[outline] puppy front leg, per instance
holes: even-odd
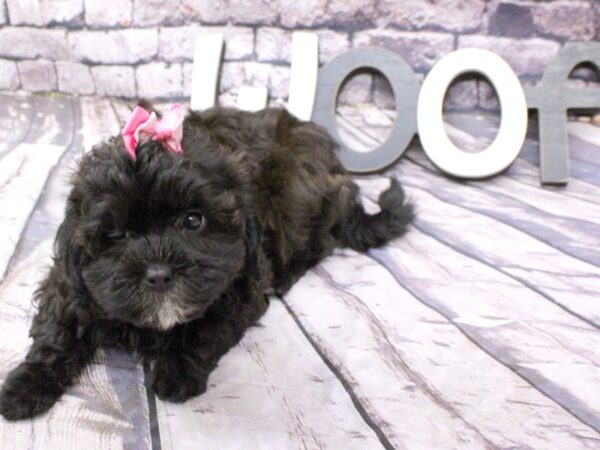
[[[39,340],[34,343],[23,363],[10,372],[2,387],[0,394],[0,413],[8,420],[18,420],[35,416],[49,410],[71,384],[90,360],[93,353],[88,346],[78,344],[68,339],[55,339],[56,335],[47,341]]]
[[[75,309],[72,303],[61,295],[51,275],[40,290],[40,308],[35,317],[31,332],[34,340],[24,362],[9,373],[0,390],[0,413],[8,420],[17,420],[33,417],[50,409],[89,362],[94,352],[94,347],[86,336],[77,338],[77,321],[75,317]]]
[[[259,289],[245,295],[235,293],[220,299],[212,306],[204,317],[189,324],[180,326],[165,344],[164,351],[156,358],[152,373],[152,388],[159,398],[175,402],[182,402],[205,391],[210,373],[216,366],[220,358],[241,339],[246,329],[256,322],[268,308],[268,300]]]

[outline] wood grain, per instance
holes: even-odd
[[[497,178],[478,183],[463,183],[446,178],[434,169],[428,168],[420,153],[412,149],[403,161],[392,169],[391,173],[395,174],[408,186],[419,188],[415,193],[421,193],[427,197],[418,203],[420,209],[427,208],[431,215],[430,229],[436,228],[442,240],[448,240],[468,254],[504,272],[533,287],[557,303],[593,324],[600,325],[600,304],[593,300],[600,291],[600,252],[600,233],[592,232],[600,228],[586,219],[561,216],[542,210],[550,201],[540,202],[537,208],[527,205],[523,199],[529,198],[529,203],[534,204],[535,191],[517,190],[518,186],[514,186],[515,192],[502,197],[486,186],[501,183]],[[581,217],[585,217],[587,203],[571,198],[560,200],[555,196],[554,203],[571,205],[577,203]],[[593,214],[596,207],[590,204],[587,209]],[[540,187],[541,195],[546,195],[546,190]],[[520,244],[507,246],[506,242]]]
[[[36,110],[21,142],[3,156],[0,162],[0,226],[3,231],[4,238],[0,246],[0,275],[5,274],[29,216],[31,215],[49,174],[72,139],[74,130],[72,109],[70,102],[63,100],[57,101],[54,109],[47,99],[36,99],[33,103]],[[7,109],[13,110],[14,105],[8,104]]]
[[[339,251],[302,279],[286,297],[286,301],[318,344],[353,387],[360,400],[397,448],[475,448],[492,447],[542,448],[550,441],[563,448],[591,448],[600,443],[597,434],[510,370],[487,355],[444,314],[450,306],[441,306],[442,313],[431,308],[410,290],[399,284],[390,268],[392,259],[398,264],[414,266],[408,277],[415,278],[418,271],[419,286],[429,286],[433,289],[440,284],[438,273],[423,265],[424,257],[415,258],[416,249],[409,253],[404,250],[414,246],[418,233],[413,230],[408,234],[408,241],[395,243],[393,256],[387,248],[386,259],[374,258],[351,251]],[[506,326],[509,321],[500,317],[479,320],[488,328]],[[453,275],[445,274],[445,279],[453,279]],[[470,318],[475,321],[475,312]]]
[[[210,376],[208,389],[206,393],[181,405],[158,401],[158,409],[161,441],[163,449],[236,448],[269,449],[274,448],[347,448],[351,449],[382,448],[377,438],[355,409],[350,398],[337,378],[314,351],[283,306],[278,300],[272,300],[270,307],[258,326],[248,330],[241,343],[224,356],[218,367]]]
[[[600,144],[597,126],[570,123],[571,179],[567,188],[540,188],[535,123],[530,128],[521,155],[503,175],[480,182],[459,182],[441,175],[415,143],[386,175],[359,178],[365,207],[375,213],[377,196],[387,185],[387,176],[398,176],[418,207],[418,220],[406,237],[367,255],[341,249],[301,279],[283,300],[274,299],[266,315],[220,363],[205,394],[181,405],[158,401],[144,387],[144,371],[131,355],[109,349],[100,351],[78,382],[48,414],[34,420],[12,423],[0,420],[0,449],[85,449],[308,448],[558,448],[573,449],[600,448],[600,347],[598,294],[600,290],[600,177],[597,160]],[[103,139],[118,132],[131,110],[128,102],[89,98],[0,96],[0,141],[0,219],[5,238],[0,245],[0,263],[6,273],[0,283],[0,380],[22,359],[30,343],[27,332],[34,307],[31,294],[49,266],[53,238],[61,219],[75,158]],[[386,139],[394,113],[373,108],[343,109],[337,118],[339,134],[354,150],[366,152]],[[445,115],[447,132],[460,148],[475,152],[493,139],[497,124],[492,116]]]
[[[417,227],[423,234],[415,238],[413,233],[399,252],[392,246],[374,252],[404,285],[438,311],[442,311],[493,356],[522,375],[532,384],[593,428],[599,430],[600,397],[589,386],[600,386],[599,355],[589,349],[599,348],[597,328],[599,311],[593,299],[600,290],[600,270],[597,266],[580,261],[529,235],[478,212],[472,211],[471,197],[475,194],[475,186],[450,180],[436,175],[435,183],[423,187],[423,174],[410,173],[417,166],[410,161],[393,169],[408,186],[421,186],[407,190],[420,207]],[[363,191],[373,200],[386,182],[373,178],[362,183]],[[430,265],[414,265],[400,258],[403,252],[423,264],[428,254],[433,256]],[[439,193],[451,186],[463,194],[442,199]],[[489,334],[486,317],[500,321]],[[577,375],[565,376],[574,369]],[[426,282],[419,273],[427,273]],[[566,312],[573,312],[576,318]]]
[[[26,139],[36,139],[36,144],[20,144],[4,158],[21,151],[24,161],[33,161],[22,165],[21,171],[8,178],[11,183],[20,182],[20,173],[27,182],[29,187],[28,205],[36,210],[29,216],[22,215],[19,220],[23,229],[18,248],[12,253],[9,271],[0,283],[0,375],[2,380],[11,368],[22,360],[30,344],[28,330],[35,307],[32,302],[33,292],[49,265],[54,235],[61,220],[68,188],[66,182],[73,167],[73,159],[83,151],[83,135],[96,142],[106,136],[102,127],[117,124],[110,103],[87,100],[77,101],[42,99],[42,107],[52,111],[52,101],[56,101],[55,110],[70,109],[72,121],[65,121],[68,115],[56,115],[50,118],[37,113],[33,116],[45,124],[33,123]],[[11,423],[0,420],[0,448],[71,449],[89,448],[94,449],[149,448],[148,410],[143,385],[143,374],[140,368],[121,355],[101,350],[96,355],[93,362],[50,412],[34,420]],[[19,211],[15,196],[1,196],[0,209],[7,211]],[[49,162],[55,162],[62,155],[61,164],[53,171]],[[48,133],[40,132],[48,125]]]

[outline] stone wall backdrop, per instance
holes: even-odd
[[[227,39],[221,81],[221,101],[230,103],[241,85],[266,85],[272,102],[286,99],[289,85],[291,32],[298,29],[313,30],[320,35],[321,64],[350,48],[374,45],[391,49],[406,59],[418,73],[424,75],[442,57],[455,49],[474,46],[489,49],[503,56],[525,83],[532,83],[540,77],[546,65],[566,41],[600,40],[600,1],[594,0],[519,1],[508,0],[219,0],[0,0],[0,91],[54,92],[132,98],[186,99],[190,93],[193,47],[196,35],[221,31]],[[497,109],[494,92],[483,78],[467,77],[454,83],[446,100],[446,107],[452,109]],[[373,102],[379,106],[392,106],[394,101],[386,82],[379,75],[366,72],[355,76],[347,82],[340,98],[345,103]],[[597,81],[597,72],[583,66],[574,76],[580,84]]]

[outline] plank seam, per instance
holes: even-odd
[[[383,139],[363,129],[359,129],[348,119],[343,116],[344,112],[340,112],[337,117],[343,120],[348,128],[357,136],[363,135],[371,140],[373,144],[382,145]],[[413,163],[434,174],[443,177],[442,173],[427,166],[419,163],[412,159],[409,155],[409,150],[414,149],[415,147],[412,143],[403,154],[405,158],[409,159]],[[516,176],[505,171],[502,175],[511,180],[524,186],[530,187],[537,187],[542,189],[539,184],[525,182]],[[579,197],[575,195],[571,195],[567,192],[560,193],[568,198],[597,206],[596,204],[585,199]],[[464,129],[452,124],[450,125],[475,139],[480,139]],[[555,214],[541,210],[534,205],[530,205],[523,202],[522,203],[552,216],[569,218],[565,216],[559,216]],[[522,162],[532,166],[537,169],[540,168],[521,156],[517,158]],[[586,181],[579,178],[573,177],[580,183],[597,188],[599,185],[594,185]],[[481,188],[487,192],[496,194],[496,192],[487,188]],[[509,195],[500,193],[500,194],[517,201],[518,199]],[[392,167],[400,162],[397,160],[391,164]],[[583,221],[597,225],[596,223],[583,220]],[[475,186],[473,183],[467,183],[471,186]],[[384,115],[389,116],[383,109]]]
[[[600,267],[595,263],[584,260],[579,256],[573,255],[562,249],[556,247],[546,240],[518,227],[511,223],[478,210],[445,200],[432,192],[424,189],[409,182],[404,182],[408,185],[418,189],[423,190],[443,202],[463,209],[501,223],[527,235],[532,238],[537,240],[551,247],[564,255],[572,257],[582,262],[587,263],[596,267]],[[595,226],[599,226],[600,224],[583,219],[559,215],[546,211],[528,203],[523,202],[511,195],[491,190],[474,184],[470,182],[465,182],[464,185],[482,190],[490,195],[494,195],[508,199],[529,209],[540,212],[543,216],[564,220],[568,220],[586,223]],[[436,174],[436,172],[407,155],[407,160],[411,163],[430,173]]]
[[[403,180],[403,183],[416,189],[426,192],[442,202],[484,217],[502,224],[526,235],[530,238],[538,241],[550,247],[559,253],[595,267],[599,267],[596,264],[582,259],[554,246],[545,240],[500,219],[478,211],[473,210],[470,208],[447,201],[434,194],[434,193]],[[502,270],[488,263],[474,255],[469,255],[461,251],[462,255],[472,258],[505,275],[527,287],[540,295],[563,310],[593,327],[600,329],[600,324],[579,314],[556,300],[527,281]],[[420,164],[407,155],[404,155],[409,162],[425,170],[430,173],[434,173],[439,176],[434,170]],[[357,130],[347,119],[342,116],[337,116],[344,120],[353,129],[362,133],[371,139],[375,140],[377,139],[363,130]],[[370,197],[362,194],[371,201],[375,201]],[[554,217],[558,216],[546,213]],[[398,175],[394,171],[394,175]]]
[[[503,361],[493,353],[488,350],[462,327],[458,323],[454,322],[450,316],[444,312],[442,308],[437,308],[425,300],[414,290],[408,286],[404,285],[394,272],[389,269],[383,260],[381,260],[369,251],[368,256],[381,265],[396,279],[398,283],[414,296],[418,300],[425,305],[429,307],[443,316],[449,321],[464,335],[479,348],[499,363],[506,367],[513,372],[539,392],[566,411],[580,422],[600,434],[600,426],[588,423],[588,422],[566,406],[559,402],[554,398],[536,385],[534,381],[530,379],[522,373]],[[441,241],[435,236],[424,231],[417,226],[413,225],[416,229],[440,243],[462,254],[467,257],[469,257],[457,249]],[[579,403],[579,400],[569,395],[575,402]],[[546,381],[550,381],[550,384],[554,384],[545,377],[541,377]]]
[[[150,385],[151,371],[149,363],[145,362],[143,365],[144,383],[144,388],[146,392],[146,397],[148,405],[149,417],[149,424],[151,448],[153,450],[162,450],[162,446],[160,436],[160,428],[157,411],[156,397]]]
[[[403,180],[404,184],[413,188],[426,192],[440,201],[448,205],[468,211],[473,214],[479,215],[488,218],[488,219],[502,224],[526,235],[530,238],[538,241],[544,244],[567,257],[571,257],[583,263],[592,265],[592,266],[600,268],[600,266],[593,262],[585,260],[578,256],[572,254],[563,249],[557,247],[542,237],[533,235],[529,231],[520,228],[515,225],[500,218],[492,216],[487,213],[472,208],[448,201],[428,190],[409,182]],[[410,162],[430,172],[432,170],[425,167],[420,166],[409,158],[409,162]],[[565,218],[562,216],[557,216],[546,212],[546,214],[556,218]],[[597,226],[598,224],[592,222],[579,220]],[[513,198],[513,200],[518,201],[509,195],[508,198]]]
[[[466,428],[474,432],[485,444],[485,448],[498,448],[498,446],[488,439],[475,425],[468,421],[453,407],[451,403],[444,398],[443,395],[427,382],[419,372],[410,367],[398,350],[396,346],[391,342],[380,321],[369,307],[367,303],[355,295],[343,289],[343,286],[336,282],[330,274],[322,269],[317,268],[313,271],[330,285],[335,288],[334,295],[339,296],[345,294],[364,306],[367,310],[370,323],[377,327],[391,351],[399,361],[401,367],[405,374],[417,387],[423,394],[442,409],[448,412],[449,415],[456,418],[465,425]],[[395,277],[394,280],[399,287],[404,288]]]
[[[149,362],[145,362],[142,364],[143,370],[143,384],[146,396],[149,417],[148,417],[150,436],[151,450],[162,450],[162,442],[160,434],[160,424],[158,419],[157,404],[157,398],[150,384],[151,382],[151,368]],[[115,120],[120,130],[122,125],[116,108],[113,99],[106,99],[114,116]]]
[[[534,187],[540,187],[540,183],[527,182],[520,178],[519,178],[517,174],[509,173],[504,173],[503,175],[515,182],[516,182],[525,186]],[[584,198],[578,196],[568,191],[563,191],[562,195],[568,198],[576,200],[590,204],[594,206],[598,204]],[[595,189],[599,186],[590,183],[582,179],[573,177],[576,181],[576,182],[586,186],[589,189]],[[519,162],[522,164],[524,163],[531,166],[536,169],[540,168],[529,161],[521,157],[518,157]]]
[[[374,421],[370,416],[360,401],[350,385],[338,368],[332,363],[313,339],[304,327],[297,316],[283,297],[276,297],[284,306],[306,339],[321,359],[338,380],[350,398],[355,408],[363,420],[371,429],[375,434],[383,447],[387,450],[394,450],[395,448],[382,430]]]
[[[600,267],[598,264],[585,260],[562,249],[556,247],[546,240],[501,219],[471,208],[451,202],[445,200],[430,191],[415,185],[409,182],[403,181],[406,185],[425,191],[444,203],[452,205],[501,223],[527,235],[549,246],[555,250],[567,256],[573,257],[579,261],[592,265],[596,267]],[[600,224],[588,220],[559,215],[546,211],[528,203],[523,202],[517,198],[508,194],[496,192],[485,187],[480,186],[466,180],[463,185],[469,186],[473,188],[478,188],[490,195],[497,195],[511,200],[529,209],[543,213],[544,215],[563,220],[570,220],[582,222],[597,226]],[[419,162],[405,152],[404,158],[414,165],[440,178],[450,181],[442,174],[438,171],[431,168],[426,165]],[[381,144],[381,139],[364,130],[358,129],[347,119],[341,115],[337,115],[358,135],[362,134],[372,140],[376,143]],[[523,183],[518,180],[511,177],[511,179],[527,186],[532,186]],[[394,174],[399,175],[394,169],[391,169]],[[575,198],[580,201],[585,201],[578,198]]]
[[[484,265],[506,276],[532,290],[566,312],[574,316],[589,325],[600,330],[600,324],[572,310],[567,306],[555,300],[554,298],[526,280],[503,270],[502,268],[497,267],[477,256],[457,247],[446,241],[439,238],[432,233],[425,230],[417,225],[418,219],[412,225],[423,233],[464,256],[470,259],[475,260]],[[441,201],[452,205],[459,208],[470,210],[467,208],[447,202],[428,191],[427,192],[431,195]],[[375,199],[363,193],[362,196],[372,202],[376,203]],[[563,254],[559,249],[554,249]],[[475,214],[479,214],[475,211],[471,211]],[[536,239],[533,235],[529,237]],[[578,258],[574,258],[580,261],[582,261]],[[416,189],[424,190],[417,187]],[[495,220],[493,217],[489,219]],[[567,254],[565,256],[571,256]]]
[[[47,175],[39,195],[36,200],[26,219],[12,254],[7,263],[6,268],[0,279],[0,286],[1,286],[8,273],[13,269],[22,248],[24,236],[31,222],[33,216],[39,207],[41,200],[53,174],[63,162],[63,160],[72,148],[74,144],[76,132],[74,102],[71,97],[69,100],[69,109],[71,113],[72,128],[69,142],[64,147],[64,149],[54,166],[52,166]]]
[[[587,324],[595,328],[600,329],[600,325],[593,320],[588,318],[573,310],[566,305],[554,299],[553,297],[529,282],[525,279],[512,274],[499,267],[493,265],[482,258],[465,250],[459,248],[446,241],[441,239],[429,232],[424,231],[422,227],[417,226],[418,218],[413,225],[420,231],[446,246],[458,252],[464,256],[477,261],[496,271],[501,273],[537,293],[553,304]],[[474,214],[479,214],[489,218],[491,220],[497,220],[494,218],[486,215],[462,206],[447,202],[437,196],[429,191],[425,191],[440,201],[471,212]],[[570,257],[570,255],[535,237],[523,232],[533,239],[536,239],[554,249],[558,252]],[[363,194],[369,201],[376,202],[373,198]],[[574,258],[586,264],[586,261],[574,257]],[[510,226],[518,231],[522,231],[517,228],[512,227],[509,223],[505,225]],[[412,186],[414,188],[422,190],[424,189]],[[498,220],[501,224],[504,222]],[[595,264],[588,264],[595,266]],[[410,185],[410,183],[405,184]]]

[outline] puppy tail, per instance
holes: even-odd
[[[414,205],[406,200],[404,192],[400,184],[395,178],[391,178],[391,185],[387,190],[380,194],[378,201],[381,211],[373,215],[367,214],[361,204],[357,206],[343,224],[341,239],[342,244],[355,250],[363,252],[371,248],[380,247],[395,238],[399,237],[405,233],[408,226],[414,218]]]

